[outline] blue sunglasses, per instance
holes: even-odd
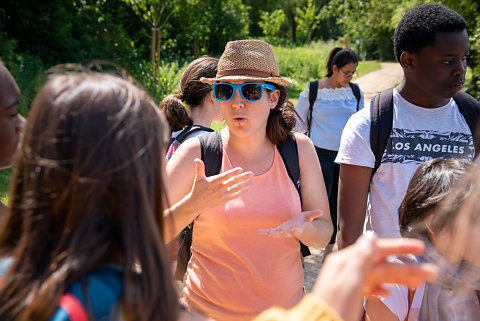
[[[263,95],[263,89],[265,88],[273,92],[276,89],[274,85],[262,83],[250,82],[247,83],[236,85],[228,83],[215,83],[211,85],[213,90],[215,99],[219,101],[224,102],[228,101],[232,99],[234,95],[236,90],[239,90],[242,98],[247,101],[252,102],[258,101],[262,99]]]

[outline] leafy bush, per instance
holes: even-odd
[[[159,70],[156,74],[152,73],[152,66],[150,62],[141,61],[136,64],[136,67],[132,68],[132,74],[136,79],[152,97],[158,105],[164,97],[170,94],[178,92],[178,86],[181,74],[188,64],[186,63],[181,66],[179,62],[163,63],[160,66]]]
[[[323,78],[326,72],[325,65],[330,51],[336,44],[332,41],[327,42],[315,42],[310,45],[296,46],[273,46],[273,49],[278,61],[281,75],[292,78],[292,85],[288,87],[289,98],[290,97],[294,98],[299,96],[300,92],[304,89],[307,82],[317,79]]]
[[[279,36],[280,26],[284,23],[285,19],[285,15],[284,10],[278,9],[271,12],[262,11],[261,15],[261,19],[258,24],[262,29],[264,35],[270,40],[276,38]]]

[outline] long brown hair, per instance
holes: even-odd
[[[124,286],[121,304],[127,320],[177,320],[177,305],[162,235],[162,213],[166,203],[162,179],[165,137],[165,124],[158,109],[147,94],[129,81],[112,75],[82,72],[54,76],[40,91],[33,104],[26,127],[23,143],[15,166],[10,193],[9,212],[0,228],[0,257],[13,257],[13,263],[0,282],[0,314],[8,319],[23,320],[48,320],[54,311],[62,294],[70,284],[95,269],[111,263],[122,266],[124,270]]]
[[[280,91],[280,95],[279,100],[275,108],[270,110],[270,113],[267,122],[267,126],[266,131],[268,139],[275,145],[279,145],[285,141],[289,135],[292,135],[292,131],[296,125],[296,121],[295,114],[299,117],[295,110],[294,105],[288,100],[288,96],[286,88],[276,84],[270,83],[276,87]]]
[[[210,85],[198,81],[203,77],[208,78],[215,77],[217,71],[218,59],[213,57],[203,56],[194,60],[190,63],[182,74],[179,86],[179,94],[173,94],[169,95],[162,100],[160,107],[164,113],[169,124],[172,132],[180,130],[187,126],[193,125],[189,114],[189,110],[184,106],[183,101],[191,108],[194,108],[201,104],[205,97],[210,93],[211,89]]]

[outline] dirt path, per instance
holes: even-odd
[[[384,62],[386,63],[381,63],[381,69],[372,72],[365,75],[359,77],[353,81],[358,84],[364,93],[365,99],[365,103],[369,101],[373,96],[382,91],[392,87],[398,84],[402,81],[403,77],[403,71],[400,65],[401,64],[389,62]]]
[[[397,63],[381,63],[382,68],[367,74],[359,77],[353,81],[358,84],[364,93],[364,99],[365,103],[369,102],[371,98],[381,91],[392,87],[400,83],[403,78],[403,72],[401,66]],[[323,250],[315,249],[311,248],[312,255],[305,258],[305,279],[304,283],[307,293],[311,291],[323,261]]]

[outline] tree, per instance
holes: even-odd
[[[160,64],[160,57],[162,37],[163,30],[165,27],[173,11],[171,7],[171,0],[123,0],[133,8],[134,12],[144,20],[151,28],[151,46],[150,44],[152,68],[154,73],[158,72]]]
[[[320,11],[314,3],[313,0],[308,0],[307,5],[304,9],[300,8],[296,8],[296,13],[298,17],[298,30],[307,35],[307,43],[311,45],[312,37],[312,31],[319,25],[320,19],[319,15]]]
[[[261,14],[261,21],[259,21],[259,24],[262,29],[265,36],[271,40],[275,38],[279,35],[280,27],[284,23],[285,19],[285,12],[281,9],[277,9],[272,12],[268,12],[264,11]]]

